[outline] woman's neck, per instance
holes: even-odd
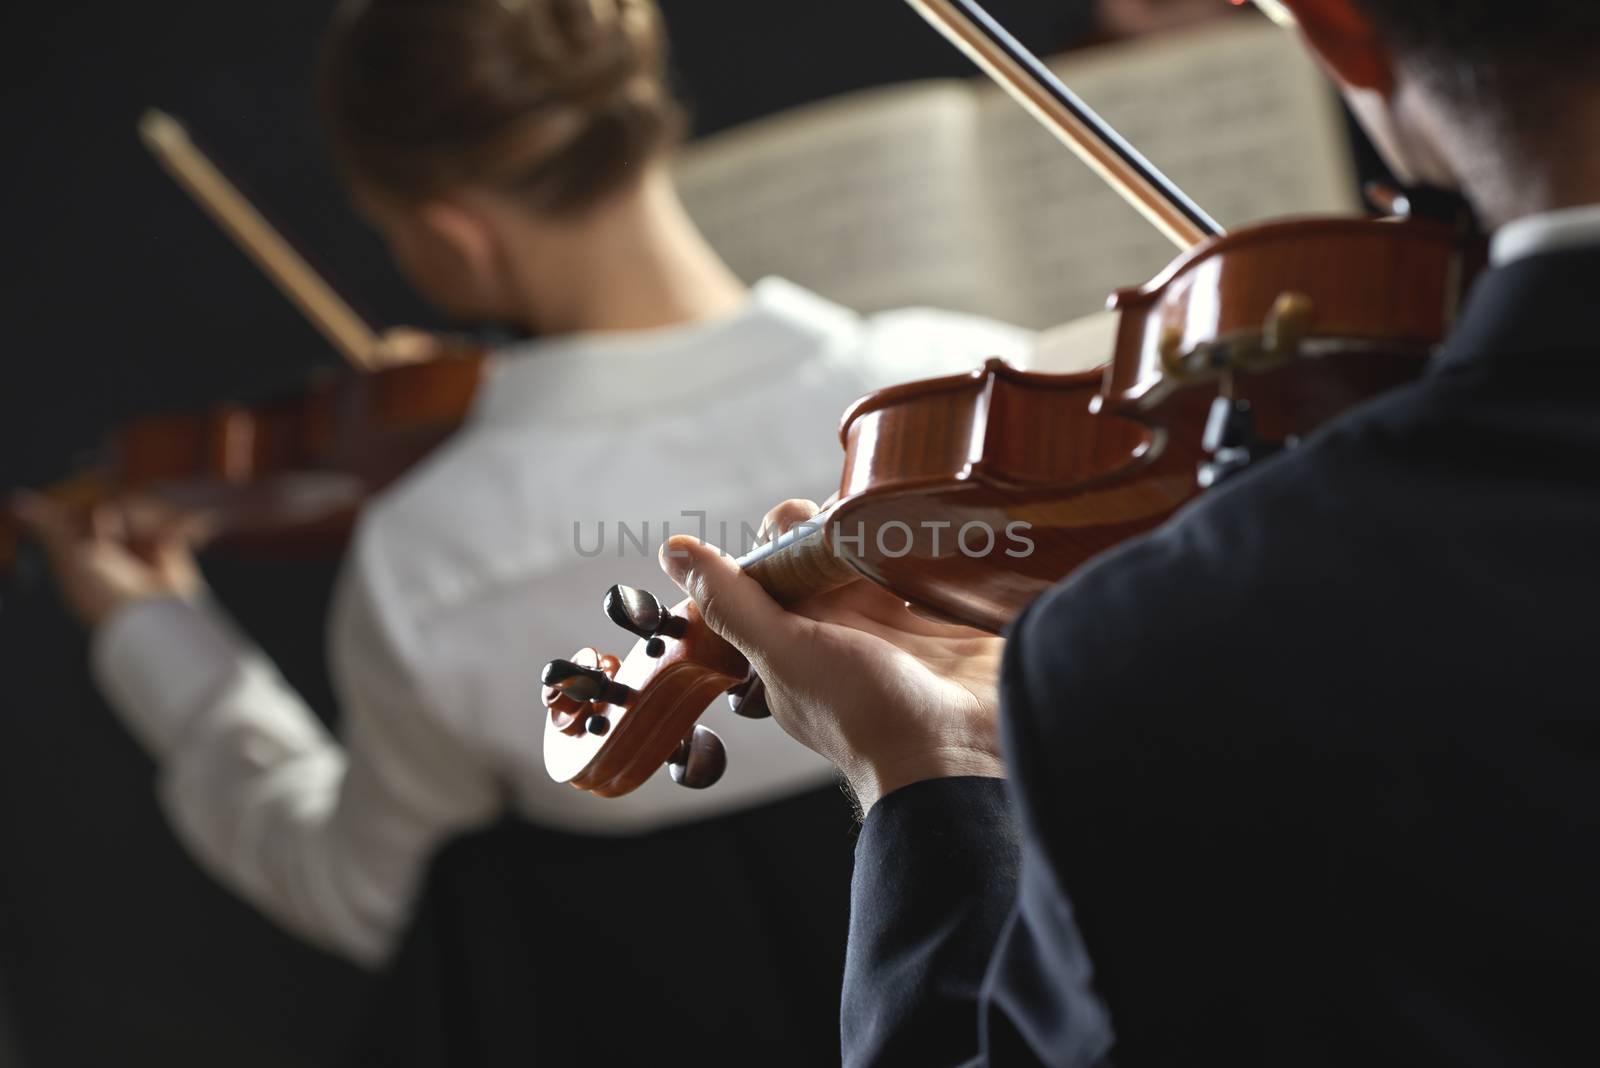
[[[537,230],[510,244],[508,269],[526,326],[543,335],[657,329],[723,317],[740,309],[747,298],[747,289],[704,239],[681,204],[665,167],[657,166],[632,190],[597,208],[579,221],[554,227],[533,223]]]

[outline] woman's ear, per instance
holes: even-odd
[[[498,278],[498,248],[493,227],[490,221],[468,204],[456,200],[440,198],[421,202],[416,209],[416,222],[426,235],[424,242],[431,254],[443,261],[452,270],[473,283],[475,287],[489,288],[491,283]]]
[[[491,218],[468,199],[441,197],[408,204],[404,208],[387,212],[379,224],[395,260],[421,294],[447,314],[466,319],[497,319],[506,313],[508,297],[499,241]]]
[[[1384,97],[1392,95],[1397,83],[1393,53],[1356,0],[1281,0],[1293,13],[1307,42],[1334,76],[1348,88],[1376,93]]]

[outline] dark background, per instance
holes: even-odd
[[[330,349],[147,157],[134,136],[135,119],[147,104],[173,111],[284,230],[376,324],[435,324],[343,202],[322,152],[309,88],[317,37],[331,7],[327,0],[277,0],[263,5],[194,0],[142,4],[59,1],[8,5],[0,38],[4,283],[0,290],[5,355],[0,388],[0,489],[59,478],[112,426],[131,415],[258,396],[292,386],[313,366],[336,362]],[[0,1064],[4,1064],[7,1016],[31,1066],[325,1064],[340,1056],[371,997],[367,978],[282,934],[204,876],[176,846],[154,802],[152,768],[89,687],[82,636],[43,585],[27,576],[0,586],[0,998]],[[924,76],[968,73],[966,63],[898,0],[665,0],[681,83],[702,133],[854,87]],[[321,713],[333,711],[322,663],[322,622],[335,562],[206,559],[212,585]],[[990,0],[989,8],[1034,48],[1049,50],[1079,32],[1086,0]]]

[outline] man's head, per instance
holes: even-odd
[[[1562,201],[1600,200],[1600,157],[1577,132],[1600,114],[1600,76],[1593,61],[1600,38],[1600,3],[1595,0],[1282,0],[1297,18],[1305,37],[1343,85],[1355,111],[1403,179],[1464,187],[1492,223]]]
[[[1357,0],[1357,4],[1401,54],[1448,80],[1467,74],[1481,81],[1497,81],[1510,91],[1534,91],[1560,78],[1593,77],[1593,48],[1600,39],[1600,7],[1591,0]],[[1456,89],[1471,90],[1471,85],[1457,84]]]

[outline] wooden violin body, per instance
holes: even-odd
[[[100,466],[45,492],[80,510],[113,500],[143,499],[158,503],[165,513],[197,518],[210,539],[231,544],[269,549],[341,544],[361,504],[428,453],[458,427],[469,408],[482,371],[482,356],[461,356],[369,372],[330,373],[317,376],[298,394],[258,406],[225,405],[200,413],[176,413],[140,418],[118,429],[109,437]],[[16,546],[16,531],[0,524],[0,571],[13,562]]]
[[[1296,221],[1236,231],[1198,246],[1150,284],[1112,297],[1120,322],[1114,350],[1102,372],[1067,376],[1030,374],[994,361],[972,375],[899,387],[865,398],[846,414],[841,433],[846,455],[839,502],[829,513],[824,537],[853,570],[940,616],[999,633],[1032,598],[1099,552],[1163,521],[1200,489],[1196,471],[1210,459],[1202,443],[1217,393],[1252,409],[1258,442],[1293,442],[1359,401],[1415,377],[1448,328],[1478,253],[1445,224],[1346,219]]]
[[[1147,286],[1118,292],[1111,300],[1121,319],[1114,347],[1101,371],[1069,375],[1026,373],[994,360],[973,373],[891,388],[858,401],[843,419],[844,466],[837,502],[810,523],[740,559],[741,568],[784,604],[865,577],[931,614],[999,633],[1031,599],[1103,550],[1161,523],[1204,486],[1266,452],[1289,445],[1361,400],[1415,378],[1449,329],[1465,284],[1482,260],[1482,245],[1445,224],[1349,219],[1294,221],[1241,230],[1200,244]],[[744,660],[705,627],[689,605],[668,613],[644,593],[617,589],[608,598],[608,615],[641,639],[615,676],[621,688],[606,689],[601,662],[555,661],[547,672],[547,767],[557,779],[610,796],[636,786],[674,752],[708,699],[744,678]],[[617,598],[646,599],[643,612],[618,612],[609,608]],[[575,702],[593,705],[587,718],[574,715]]]

